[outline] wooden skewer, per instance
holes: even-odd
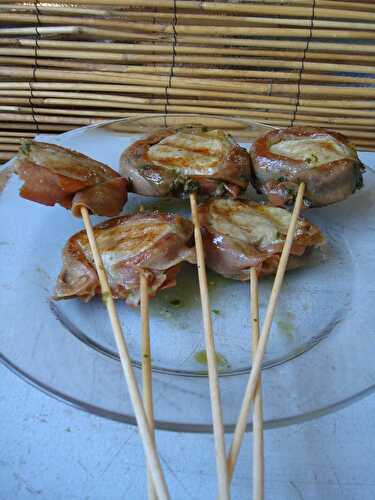
[[[140,297],[141,319],[141,339],[142,361],[143,401],[147,417],[149,428],[154,442],[155,442],[154,427],[153,405],[152,386],[152,369],[151,350],[149,328],[149,302],[147,278],[144,272],[141,272],[140,277]],[[147,472],[148,492],[148,500],[158,500],[153,482],[150,468],[150,464],[148,464]]]
[[[211,315],[210,303],[208,294],[207,277],[206,272],[204,251],[197,207],[196,193],[190,193],[190,200],[191,210],[194,227],[194,231],[200,292],[201,299],[207,358],[209,383],[214,434],[216,455],[216,461],[219,489],[219,498],[222,500],[230,500],[230,494],[228,473],[225,456],[225,445],[223,419],[222,415],[220,391],[216,363],[216,355]]]
[[[242,442],[243,437],[246,430],[248,416],[251,402],[254,398],[260,373],[274,314],[276,307],[277,301],[282,284],[290,252],[294,237],[299,214],[303,201],[303,196],[305,189],[305,184],[301,183],[299,187],[291,219],[279,263],[270,297],[268,304],[259,342],[254,358],[239,416],[233,436],[232,443],[227,462],[230,476],[232,475],[238,456]]]
[[[253,424],[253,500],[263,500],[264,496],[264,453],[263,430],[263,408],[262,397],[261,374],[259,377],[254,399]],[[255,268],[250,268],[250,287],[251,309],[252,337],[252,343],[253,359],[256,352],[259,340],[259,305],[258,282],[257,272]]]
[[[89,213],[86,207],[81,207],[81,214],[87,234],[101,288],[102,297],[107,309],[113,331],[128,389],[131,399],[138,426],[140,436],[141,436],[145,452],[159,500],[163,499],[167,500],[170,498],[157,453],[155,445],[138,388],[135,376],[117,312],[101,256],[99,252],[90,218]]]

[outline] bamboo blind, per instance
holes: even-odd
[[[0,162],[14,155],[21,137],[31,137],[37,133],[57,133],[98,121],[144,113],[200,113],[252,119],[276,126],[313,125],[334,128],[350,136],[360,149],[375,149],[375,2],[371,0],[254,0],[250,1],[142,0],[8,1],[0,1]]]

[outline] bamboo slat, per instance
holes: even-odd
[[[29,84],[24,82],[0,82],[0,96],[46,98],[50,97],[80,99],[89,99],[118,102],[124,102],[144,104],[156,104],[165,103],[166,99],[146,97],[136,97],[132,95],[124,95],[116,92],[117,86],[114,94],[104,93],[112,91],[112,85],[105,86],[93,84],[74,86],[78,92],[71,92],[70,84],[36,82],[32,84],[33,90],[31,94]],[[247,108],[280,109],[295,109],[296,98],[261,95],[232,95],[233,100],[215,100],[217,96],[215,92],[193,93],[181,99],[169,97],[168,101],[172,104],[180,104],[211,105],[219,107]],[[375,108],[375,100],[361,100],[355,99],[350,101],[337,99],[325,99],[323,109],[331,108],[350,114],[351,110],[360,109],[370,110]],[[319,97],[315,99],[299,99],[300,107],[321,107],[322,102]],[[89,90],[93,92],[84,92]]]
[[[4,138],[10,138],[8,139],[15,138],[17,141],[17,139],[21,139],[25,137],[33,137],[34,134],[32,132],[28,132],[10,131],[2,131],[1,133],[1,137]]]
[[[14,144],[4,143],[0,142],[0,151],[3,152],[16,152],[19,148],[18,144]]]
[[[14,155],[14,153],[12,152],[1,152],[0,150],[0,161],[4,162],[10,160]]]
[[[6,145],[15,144],[19,144],[22,139],[25,136],[13,137],[5,136],[2,134],[0,134],[0,144]]]
[[[191,54],[228,55],[232,56],[237,55],[249,56],[296,57],[302,57],[306,43],[304,42],[292,42],[276,40],[250,40],[254,47],[258,47],[258,52],[254,53],[254,49],[250,49],[234,47],[217,47],[186,45],[177,44],[174,50],[176,54]],[[83,49],[87,50],[110,51],[126,54],[130,52],[136,52],[168,54],[173,53],[172,45],[168,43],[155,43],[155,41],[138,43],[108,42],[88,41],[83,40],[78,43],[62,39],[54,40],[42,38],[38,42],[38,47],[43,48],[57,48],[75,50]],[[309,47],[309,51],[306,55],[307,58],[313,58],[317,56],[323,58],[327,56],[338,57],[334,52],[348,52],[353,57],[357,56],[358,52],[375,53],[375,47],[372,45],[335,44],[330,42],[324,43],[318,43],[310,42]],[[35,39],[20,37],[12,38],[2,37],[0,40],[0,45],[9,45],[34,47],[36,43]],[[282,52],[274,49],[288,49]],[[293,48],[300,52],[294,52],[289,49]],[[43,28],[38,28],[39,34]],[[0,30],[3,34],[5,30]],[[273,49],[268,52],[267,49]]]
[[[179,25],[197,23],[201,24],[206,23],[210,25],[220,26],[243,25],[266,25],[310,27],[310,18],[296,18],[241,16],[222,15],[192,14],[179,13],[178,21]],[[80,9],[76,7],[54,6],[39,4],[38,8],[39,14],[48,13],[54,13],[55,15],[68,14],[84,14],[87,16],[98,16],[106,18],[111,16],[115,21],[109,25],[118,27],[114,22],[121,22],[121,19],[143,20],[151,21],[154,25],[156,19],[161,22],[171,23],[174,16],[174,12],[135,12],[129,11],[125,13],[122,11],[91,9]],[[316,19],[313,25],[318,28],[347,28],[347,21],[332,21]],[[350,26],[351,30],[374,30],[375,24],[368,22],[352,22]],[[12,7],[12,13],[34,11],[34,5],[20,5]],[[57,18],[54,16],[47,16],[43,17],[39,16],[43,22],[52,22]],[[9,10],[9,6],[5,5],[0,5],[0,12]],[[103,25],[107,27],[108,23],[102,24],[98,18],[98,26]]]
[[[45,57],[47,53],[43,49],[56,50],[59,57],[76,57],[77,52],[88,54],[86,59],[98,59],[102,57],[107,60],[106,56],[109,52],[109,58],[121,56],[121,61],[131,62],[171,63],[173,52],[169,45],[153,44],[138,44],[86,42],[77,43],[64,40],[38,40],[38,57]],[[212,57],[200,57],[215,55],[215,65],[224,65],[245,66],[252,63],[253,58],[262,58],[268,67],[273,63],[277,67],[276,62],[281,62],[287,66],[291,59],[295,69],[300,69],[303,51],[287,50],[249,49],[229,47],[211,47],[177,46],[175,50],[175,63],[182,64],[207,64],[212,65]],[[375,46],[373,54],[367,54],[328,52],[308,52],[304,60],[308,62],[323,61],[337,62],[342,61],[367,65],[375,60]],[[32,52],[26,53],[34,56],[36,41],[32,39],[2,37],[0,41],[0,46],[6,46],[10,48],[19,47],[32,47]],[[10,56],[11,52],[8,49],[5,54]],[[190,55],[194,53],[194,59]],[[160,52],[155,55],[155,51]]]
[[[375,10],[375,6],[372,5],[372,0],[362,0],[359,2],[355,2],[352,0],[316,0],[315,4],[318,7],[340,8],[342,4],[343,4],[352,9],[359,10]],[[119,1],[113,2],[109,0],[103,1],[85,1],[81,0],[78,2],[74,2],[76,6],[80,4],[93,5],[99,5],[103,6],[110,5],[112,10],[116,10],[121,9],[123,5],[131,7],[130,1],[126,3]],[[311,0],[291,0],[287,3],[298,6],[299,5],[311,7]],[[280,0],[250,0],[254,3],[271,4],[281,4]],[[132,3],[136,8],[142,7],[147,8],[153,5],[150,1],[147,4],[142,2]],[[3,0],[3,4],[14,5],[20,3],[18,0]],[[67,2],[60,0],[56,0],[54,3],[58,6],[67,4]],[[197,8],[197,3],[191,7],[193,8]],[[166,1],[163,8],[167,8],[167,3]],[[180,1],[179,0],[177,6],[181,7]],[[170,2],[168,6],[172,6]],[[185,9],[187,5],[185,4]]]
[[[106,118],[111,119],[120,118],[125,115],[138,114],[128,108],[122,112],[81,109],[71,109],[70,105],[68,109],[60,108],[41,108],[34,106],[34,113],[38,114],[38,121],[46,122],[50,121],[55,123],[59,116],[64,123],[72,123],[81,124],[80,120],[86,120],[82,117],[97,117],[102,119]],[[235,115],[239,118],[260,121],[273,125],[289,125],[293,116],[291,113],[285,113],[237,110]],[[375,124],[375,113],[372,118],[335,117],[329,116],[325,119],[330,121],[328,127],[339,126],[353,127],[360,126],[373,127]],[[217,111],[215,108],[201,107],[168,105],[168,111],[172,113],[200,113],[206,115],[215,115]],[[0,106],[0,113],[14,113],[15,119],[19,119],[22,115],[26,121],[34,121],[31,111],[28,107],[16,106]],[[311,125],[317,126],[323,117],[299,113],[295,115],[295,123],[302,121],[307,122]],[[152,105],[150,111],[159,112],[164,112],[165,106]],[[224,116],[233,117],[233,110],[223,109],[221,113]],[[54,115],[50,119],[49,115]]]
[[[375,32],[370,30],[375,28],[370,23],[366,30],[337,29],[333,28],[321,29],[317,28],[312,31],[308,28],[270,27],[251,27],[251,32],[249,27],[235,26],[195,25],[184,25],[176,24],[175,28],[171,24],[143,23],[138,23],[114,20],[110,19],[93,19],[89,17],[82,16],[79,21],[80,25],[87,27],[126,30],[132,30],[148,34],[153,33],[161,35],[173,35],[174,31],[178,35],[211,35],[218,36],[219,32],[222,36],[260,36],[289,38],[294,37],[298,38],[305,37],[317,38],[352,39],[372,40],[375,39]],[[25,24],[35,22],[35,14],[19,14],[11,12],[12,13],[3,13],[0,18],[0,23],[6,24],[13,23],[18,23]],[[38,17],[41,25],[49,25],[60,24],[64,26],[72,26],[77,20],[73,17],[49,16],[40,14]],[[375,14],[369,13],[372,18],[371,20],[375,20]]]
[[[38,58],[58,58],[106,61],[131,64],[138,63],[172,63],[172,57],[168,56],[140,55],[117,53],[72,50],[68,51],[62,50],[42,49],[38,48]],[[215,65],[222,66],[231,66],[242,67],[236,69],[238,75],[245,74],[242,66],[251,67],[258,67],[269,68],[275,70],[281,68],[296,70],[302,70],[302,61],[291,61],[278,59],[252,58],[215,57]],[[375,72],[375,66],[373,65],[315,62],[305,60],[303,64],[304,71],[336,72],[363,73],[370,74]],[[34,48],[0,48],[0,56],[15,56],[19,57],[23,56],[31,57],[30,61],[34,64],[35,52]],[[176,55],[174,59],[176,64],[182,65],[183,64],[211,65],[212,61],[212,57],[194,56],[180,56]],[[223,75],[232,76],[232,70],[209,68],[205,71],[211,70]],[[199,69],[190,67],[186,68],[176,67],[174,71],[184,70],[193,72]],[[170,66],[159,66],[159,72],[169,72]],[[44,59],[41,59],[40,64],[44,64]],[[135,69],[129,65],[129,69]]]
[[[240,50],[235,48],[240,46],[242,51],[244,47],[260,48],[283,49],[291,49],[302,50],[302,55],[306,46],[306,41],[297,40],[263,39],[244,38],[220,37],[211,36],[209,37],[204,37],[178,36],[178,42],[180,47],[187,45],[195,46],[200,43],[198,48],[208,50],[211,45],[218,46],[228,46],[227,49]],[[144,42],[148,40],[152,46],[157,41],[162,42],[171,48],[173,36],[128,32],[121,30],[111,30],[92,28],[81,26],[79,27],[67,27],[67,36],[69,36],[69,31],[79,34],[83,41],[86,41],[92,37],[96,40],[103,38],[113,40],[125,40],[135,42],[141,40]],[[374,45],[367,42],[359,43],[356,39],[353,43],[338,43],[330,42],[310,41],[309,46],[309,52],[318,51],[333,51],[355,53],[374,53],[375,49]],[[8,35],[24,35],[24,34],[45,36],[44,31],[52,35],[55,30],[58,37],[60,28],[48,28],[38,27],[38,31],[34,28],[0,29],[1,36]]]
[[[168,86],[184,89],[220,89],[228,92],[235,91],[246,93],[250,83],[232,80],[219,80],[203,78],[171,77],[171,80],[168,76],[133,74],[126,74],[95,72],[79,72],[56,70],[23,68],[6,67],[2,66],[0,70],[0,76],[5,76],[25,79],[29,81],[34,78],[38,80],[58,80],[75,82],[80,81],[104,83],[112,82],[116,78],[117,83],[140,85],[147,87],[163,87],[164,89]],[[266,83],[252,82],[251,87],[254,93],[263,94],[275,93],[296,95],[299,89],[301,95],[321,95],[358,97],[375,97],[375,87],[345,87],[333,85],[328,86],[288,83]]]
[[[295,5],[284,5],[277,2],[273,5],[260,4],[257,2],[246,3],[218,2],[211,2],[196,0],[178,0],[177,5],[179,10],[196,10],[206,12],[213,12],[245,14],[244,13],[259,15],[266,14],[271,15],[287,15],[299,17],[309,17],[311,14],[311,1],[307,6],[299,7]],[[320,2],[316,0],[316,17],[354,19],[363,19],[364,16],[362,12],[352,9],[354,2],[347,3],[349,7],[342,12],[338,1],[334,4],[326,2]],[[109,5],[115,7],[128,7],[132,8],[137,7],[154,8],[155,4],[154,0],[75,0],[74,5]],[[168,9],[173,6],[173,1],[169,0],[158,0],[158,8]],[[67,4],[66,0],[55,0],[56,4]],[[374,19],[375,15],[368,8],[368,12]],[[12,4],[20,2],[9,1],[11,2],[2,2]],[[331,5],[338,5],[335,9]],[[332,8],[327,8],[327,4]],[[346,2],[340,2],[342,5]]]
[[[232,63],[233,66],[247,66],[247,61],[252,62],[254,58],[263,58],[268,67],[274,61],[274,66],[277,66],[276,61],[284,63],[292,62],[296,62],[295,69],[300,69],[303,51],[282,50],[219,48],[184,46],[176,50],[175,63],[203,64],[212,65],[212,59],[207,56],[224,54],[214,59],[218,67]],[[128,64],[139,62],[160,63],[169,63],[173,60],[172,51],[161,50],[161,54],[151,54],[156,51],[156,46],[144,44],[103,44],[95,42],[82,42],[78,48],[90,53],[86,59],[92,59],[91,52],[96,54],[96,49],[100,49],[100,53],[107,60],[104,54],[109,52],[110,56],[120,53]],[[342,61],[354,64],[369,64],[375,62],[375,54],[329,53],[316,52],[307,54],[304,60],[313,62],[318,61],[336,63]],[[77,50],[77,43],[63,41],[41,40],[38,44],[38,56],[42,57],[40,48],[45,46],[59,49],[65,54],[70,53],[74,59]],[[0,47],[5,46],[12,48],[19,47],[33,47],[33,55],[35,55],[35,40],[29,39],[21,39],[1,38]],[[119,49],[118,45],[130,46],[129,48]],[[182,57],[178,56],[178,52],[182,52]],[[192,61],[191,54],[196,55]],[[6,51],[6,55],[10,55],[10,51]],[[232,57],[225,57],[228,53]],[[160,45],[162,49],[166,46]],[[202,55],[207,57],[199,57]]]
[[[231,101],[225,102],[205,100],[168,99],[152,99],[142,103],[137,100],[134,102],[128,97],[119,100],[104,98],[97,99],[95,94],[63,93],[44,93],[43,97],[38,98],[36,91],[31,98],[30,93],[26,91],[26,97],[4,97],[0,90],[0,105],[10,105],[15,104],[23,106],[29,105],[31,99],[33,106],[51,106],[88,107],[92,107],[97,109],[104,108],[115,108],[125,110],[134,109],[158,111],[164,112],[166,105],[169,110],[176,109],[175,106],[181,106],[185,109],[192,107],[196,110],[201,107],[202,111],[207,108],[214,110],[214,115],[227,114],[241,116],[246,116],[243,110],[259,110],[270,111],[270,105],[266,103],[238,103]],[[311,116],[316,115],[317,118],[328,115],[355,117],[366,117],[371,116],[368,110],[352,108],[348,109],[337,107],[319,107],[316,102],[314,106],[299,106],[299,112],[305,116]],[[283,111],[286,113],[293,114],[295,109],[295,105],[276,104],[272,106],[272,110]],[[375,102],[371,103],[373,111],[372,115],[375,115]],[[220,108],[230,108],[224,110]]]
[[[272,70],[261,71],[255,70],[234,70],[206,68],[175,68],[174,73],[183,77],[211,77],[227,79],[236,76],[238,81],[250,78],[270,82],[275,79],[295,82],[299,81],[327,83],[372,84],[373,80],[372,76],[357,76],[304,73],[301,77],[298,72],[291,73]],[[125,75],[131,78],[149,78],[149,75],[164,75],[169,78],[169,67],[113,65],[104,64],[86,63],[85,70],[100,75],[106,75],[114,80]],[[75,69],[82,70],[82,62],[74,61],[44,59],[40,59],[38,71],[52,67],[70,70]],[[33,66],[35,62],[31,59],[23,58],[11,58],[0,56],[0,63],[16,66]]]

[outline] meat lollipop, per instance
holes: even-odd
[[[252,164],[252,177],[251,181],[258,192],[266,195],[271,203],[276,206],[287,206],[293,203],[300,183],[305,183],[304,203],[306,207],[320,207],[341,201],[348,197],[357,189],[361,188],[363,183],[362,175],[364,168],[358,157],[355,149],[344,135],[320,128],[304,127],[291,127],[281,130],[274,130],[257,139],[249,150]]]
[[[16,172],[24,182],[19,194],[27,199],[51,206],[57,203],[71,210],[74,216],[80,216],[82,206],[87,208],[90,212],[100,216],[114,216],[119,214],[127,199],[127,181],[109,167],[82,154],[63,147],[42,142],[30,141],[22,144],[16,160]]]
[[[130,181],[130,190],[146,196],[171,196],[183,198],[189,196],[194,227],[194,234],[196,249],[206,351],[207,355],[209,383],[216,453],[217,473],[220,498],[230,498],[228,472],[225,455],[224,431],[216,359],[216,355],[207,282],[204,252],[197,208],[197,194],[236,197],[248,187],[250,176],[250,160],[247,152],[237,144],[231,136],[220,130],[209,130],[205,127],[197,126],[187,126],[179,128],[166,128],[137,141],[123,152],[120,161],[120,172]]]
[[[237,460],[246,428],[251,401],[255,400],[260,381],[260,374],[275,311],[285,272],[288,266],[288,256],[291,251],[295,263],[299,251],[320,243],[321,235],[310,231],[306,234],[307,240],[299,242],[298,233],[300,222],[298,217],[303,201],[306,206],[323,206],[343,200],[362,186],[362,175],[364,168],[355,151],[346,138],[338,133],[316,128],[291,127],[283,130],[274,130],[255,141],[250,151],[252,163],[252,183],[259,192],[266,195],[272,204],[281,207],[294,203],[294,208],[281,254],[275,253],[278,260],[276,274],[257,347],[233,437],[228,462],[232,472]],[[234,216],[232,223],[238,231],[236,241],[231,241],[226,234],[220,234],[214,242],[223,243],[223,250],[220,254],[225,256],[225,244],[231,250],[234,242],[234,251],[243,245],[243,233],[238,218]],[[255,250],[266,250],[266,258],[274,243],[279,244],[277,232],[268,242],[270,246],[264,249],[260,247]],[[233,267],[228,271],[241,279],[242,268]],[[262,272],[263,263],[273,263],[268,258],[260,260]],[[244,260],[253,260],[254,255],[251,251]],[[268,215],[273,215],[268,207]],[[251,273],[257,275],[252,267]],[[262,245],[262,237],[258,243]]]
[[[259,276],[276,273],[291,218],[291,214],[285,209],[241,199],[234,200],[228,199],[211,199],[199,206],[199,212],[204,244],[207,265],[216,272],[228,278],[244,281],[250,278],[250,268],[255,268]],[[288,263],[288,269],[295,268],[303,265],[306,255],[310,249],[323,243],[324,239],[319,229],[301,217],[298,221]]]
[[[47,205],[52,206],[58,203],[71,210],[75,216],[82,216],[86,231],[79,233],[81,237],[79,242],[72,242],[71,253],[67,250],[65,276],[74,277],[78,270],[85,270],[82,283],[75,283],[78,288],[87,286],[89,290],[101,291],[107,310],[118,349],[122,366],[147,459],[158,498],[168,500],[169,495],[154,441],[151,424],[148,420],[139,392],[134,372],[104,266],[90,221],[89,212],[104,216],[113,216],[119,214],[127,199],[127,181],[109,167],[84,155],[56,145],[32,141],[22,145],[16,161],[16,172],[25,182],[20,191],[22,197]],[[82,251],[84,247],[87,254],[91,248],[89,268]],[[82,248],[78,248],[81,242]],[[93,265],[95,264],[96,274]]]
[[[143,139],[137,141],[123,152],[120,162],[120,173],[130,181],[132,190],[139,194],[147,196],[163,196],[186,197],[193,191],[212,196],[237,196],[248,187],[250,176],[250,161],[247,151],[239,146],[231,136],[220,130],[209,130],[205,127],[192,126],[178,128],[168,128],[157,131]]]
[[[112,293],[115,298],[124,299],[131,305],[139,305],[140,270],[144,271],[147,278],[149,295],[154,296],[158,290],[173,287],[176,283],[176,276],[184,260],[195,264],[195,253],[193,245],[193,224],[181,216],[156,212],[142,212],[132,215],[122,216],[111,219],[94,227],[94,234],[103,259]],[[77,297],[87,301],[100,292],[100,284],[94,267],[86,232],[81,231],[70,237],[63,250],[63,268],[57,280],[55,299],[65,299]]]
[[[254,415],[253,419],[254,437],[254,487],[258,492],[263,490],[263,420],[261,394],[261,367],[284,274],[287,268],[297,267],[303,264],[303,257],[311,248],[322,243],[323,238],[318,228],[298,217],[302,201],[303,189],[299,189],[292,215],[287,210],[246,200],[217,199],[208,201],[199,207],[199,211],[207,262],[208,266],[226,277],[243,281],[251,279],[251,311],[254,354],[250,373],[227,460],[229,478],[232,478],[247,425],[251,402],[254,401]],[[276,273],[260,336],[259,331],[258,295],[257,291],[258,275]]]

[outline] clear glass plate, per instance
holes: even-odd
[[[304,215],[320,226],[327,238],[326,248],[312,259],[308,267],[287,273],[272,329],[263,368],[265,418],[267,426],[286,425],[327,413],[372,391],[375,383],[375,276],[374,234],[375,176],[370,167],[365,175],[365,187],[342,204],[306,211]],[[105,308],[98,298],[87,305],[77,300],[54,302],[50,299],[61,264],[61,250],[67,238],[82,227],[82,222],[61,207],[49,208],[21,199],[18,195],[20,180],[13,174],[0,197],[1,222],[0,251],[2,265],[0,307],[1,315],[0,358],[3,363],[40,389],[81,409],[113,419],[134,423],[132,408],[122,374]],[[180,431],[211,432],[211,414],[207,375],[202,354],[204,347],[197,275],[194,266],[186,265],[178,278],[178,287],[160,293],[151,303],[151,324],[155,417],[158,428]],[[225,424],[228,431],[232,430],[237,418],[251,364],[249,314],[249,284],[224,279],[211,272],[209,278],[216,346],[219,356],[220,381]],[[121,151],[142,134],[158,127],[186,123],[198,123],[228,129],[246,148],[253,138],[267,130],[268,126],[242,120],[194,115],[146,115],[139,118],[113,121],[82,128],[57,136],[39,136],[40,140],[56,143],[87,154],[117,169]],[[140,383],[140,312],[118,301],[118,308],[137,376]],[[131,195],[124,212],[134,212],[140,205],[189,215],[189,205],[186,201],[162,200]],[[263,317],[272,284],[271,278],[262,280],[260,288],[261,317]],[[369,166],[374,162],[374,153],[361,153],[362,160]]]

